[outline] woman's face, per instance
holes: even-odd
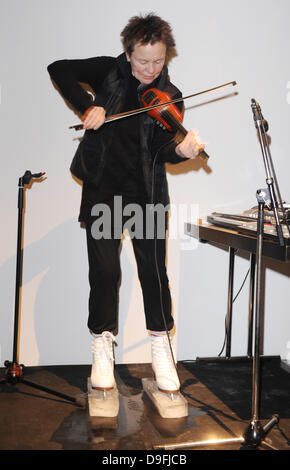
[[[131,55],[126,52],[127,59],[131,64],[132,73],[135,78],[139,80],[143,84],[149,84],[153,82],[160,74],[164,65],[166,58],[166,45],[162,42],[157,42],[153,44],[148,43],[148,44],[137,43]]]

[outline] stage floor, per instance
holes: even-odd
[[[35,367],[25,367],[23,375],[26,379],[74,397],[81,397],[84,407],[80,408],[69,402],[42,391],[34,389],[22,383],[0,385],[0,450],[108,450],[112,452],[119,450],[125,451],[140,450],[151,451],[156,446],[195,442],[211,439],[227,439],[241,437],[251,420],[251,392],[252,370],[250,361],[185,361],[178,363],[178,370],[182,387],[182,394],[186,397],[189,407],[189,417],[178,419],[166,419],[159,417],[142,389],[141,378],[153,378],[151,364],[116,365],[116,376],[120,397],[120,409],[117,419],[89,417],[86,394],[87,380],[90,373],[90,366],[82,365]],[[267,435],[266,440],[276,450],[290,450],[290,374],[279,360],[264,360],[262,366],[260,421],[264,424],[276,413],[280,416],[280,420]],[[228,444],[196,447],[201,450],[244,450],[245,446],[238,442]],[[0,377],[4,377],[5,369],[0,368]],[[193,446],[183,448],[188,450],[197,448]],[[260,450],[269,449],[261,446]]]

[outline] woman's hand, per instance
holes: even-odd
[[[205,144],[201,142],[201,141],[198,135],[198,131],[194,129],[189,131],[182,142],[177,145],[176,150],[175,150],[178,155],[184,158],[193,159],[195,159],[199,154],[203,149],[204,151]]]
[[[96,130],[98,129],[104,124],[106,111],[103,107],[96,106],[92,106],[86,110],[82,117],[83,125],[84,129],[92,129]]]

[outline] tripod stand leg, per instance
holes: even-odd
[[[272,427],[276,424],[278,424],[279,420],[279,415],[275,414],[276,415],[273,415],[270,421],[265,425],[264,424],[263,430],[265,434],[272,429]]]
[[[9,383],[14,385],[20,382],[26,385],[64,399],[78,406],[82,407],[83,405],[82,400],[75,397],[72,397],[68,395],[63,393],[35,383],[23,378],[23,365],[19,365],[18,363],[13,361],[12,362],[8,361],[5,361],[6,371],[6,377],[0,381],[0,384],[5,383]]]
[[[82,406],[80,401],[76,398],[63,393],[35,383],[23,378],[20,378],[19,382],[20,382],[31,387],[45,392],[51,394],[60,398],[62,398],[75,404],[78,406]]]
[[[195,441],[184,443],[175,443],[163,445],[154,445],[154,450],[160,450],[158,449],[169,450],[174,450],[188,448],[202,447],[206,446],[217,445],[227,444],[244,443],[244,438],[242,437],[236,437],[238,438],[232,437],[234,438],[222,439],[215,439],[200,441]]]

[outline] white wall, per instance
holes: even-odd
[[[185,95],[235,80],[239,83],[237,87],[186,102],[185,128],[198,128],[212,157],[207,167],[190,162],[167,170],[172,204],[199,204],[199,216],[205,216],[215,210],[244,210],[256,204],[256,189],[265,187],[265,173],[259,144],[253,122],[250,100],[254,97],[261,104],[263,112],[270,125],[271,150],[283,198],[289,201],[289,133],[290,113],[289,26],[290,4],[288,0],[205,0],[201,1],[183,0],[178,4],[161,0],[134,1],[72,0],[1,0],[0,30],[1,66],[0,76],[1,94],[1,233],[0,275],[1,285],[0,364],[12,356],[16,248],[18,179],[26,170],[47,172],[47,179],[26,191],[26,201],[20,349],[20,361],[28,365],[89,363],[91,359],[89,334],[86,327],[88,287],[85,236],[77,221],[81,188],[71,177],[69,166],[81,133],[75,133],[67,128],[79,121],[53,87],[46,70],[48,64],[60,58],[83,58],[100,55],[118,55],[121,51],[120,32],[130,17],[141,12],[154,11],[171,23],[176,37],[178,54],[170,65],[170,77]],[[220,351],[224,337],[224,317],[226,312],[228,271],[228,253],[224,250],[184,240],[171,239],[168,243],[168,267],[174,306],[178,359],[193,359],[197,356],[216,356]],[[116,361],[122,363],[150,361],[150,353],[143,312],[142,298],[130,242],[126,240],[122,252],[123,280],[120,293],[120,332],[117,339]],[[266,287],[264,353],[285,356],[290,338],[289,291],[289,267],[277,262],[269,262],[266,271]],[[234,305],[232,355],[246,354],[247,341],[248,289],[247,284]],[[239,287],[248,269],[248,259],[242,255],[236,259],[235,292]],[[196,106],[237,91],[238,95]]]

